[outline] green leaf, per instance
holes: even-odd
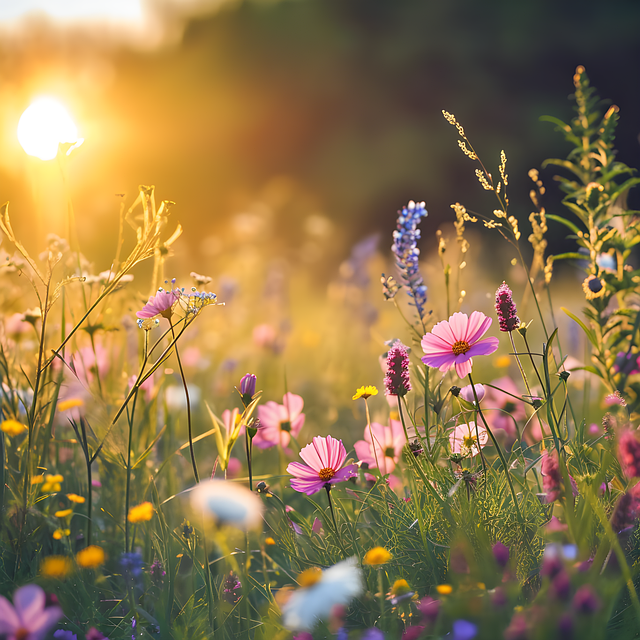
[[[564,225],[574,232],[577,235],[580,230],[575,224],[559,216],[552,214],[546,214],[546,218],[553,220],[560,223]]]
[[[579,318],[572,313],[565,307],[561,307],[561,310],[578,324],[583,330],[586,336],[594,347],[598,348],[598,344],[594,334]]]
[[[138,468],[151,452],[153,447],[160,438],[168,426],[165,424],[152,441],[131,468],[134,469]]]

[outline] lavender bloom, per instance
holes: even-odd
[[[241,380],[239,389],[244,403],[248,404],[255,393],[257,377],[253,374],[248,373],[243,376]]]
[[[632,431],[626,431],[620,436],[618,449],[620,461],[627,476],[632,477],[640,477],[640,442]]]
[[[400,278],[407,288],[409,294],[421,320],[425,316],[424,308],[427,298],[426,293],[427,289],[419,272],[418,258],[420,253],[417,247],[417,241],[420,237],[420,230],[416,228],[421,219],[427,215],[424,202],[417,203],[410,201],[407,206],[398,212],[397,227],[393,234],[394,242],[392,246],[392,250],[396,257],[396,264],[400,272]]]
[[[174,305],[179,299],[181,295],[181,290],[176,288],[166,292],[162,287],[155,296],[151,296],[142,310],[137,312],[136,315],[139,319],[149,319],[159,315],[170,319],[172,315]],[[175,279],[173,279],[170,284],[175,285]]]
[[[503,568],[508,564],[509,560],[509,548],[505,545],[498,541],[492,548],[493,555],[498,565]]]
[[[453,640],[471,640],[476,637],[479,628],[471,622],[463,619],[460,619],[453,622]]]
[[[60,629],[54,632],[53,637],[57,640],[77,640],[77,635],[68,630]]]
[[[149,572],[152,582],[157,586],[159,586],[163,583],[166,573],[161,562],[156,559],[152,564],[149,570]]]
[[[122,571],[122,575],[125,581],[133,583],[139,579],[142,573],[144,563],[140,554],[135,552],[130,553],[123,553],[120,558],[120,566]]]
[[[506,332],[514,331],[520,324],[520,320],[517,314],[516,306],[512,298],[512,291],[504,281],[501,286],[497,289],[495,298],[496,300],[495,307],[498,317],[501,331]]]
[[[573,608],[580,613],[588,614],[596,612],[600,607],[600,601],[589,585],[584,585],[578,589],[573,599]]]
[[[407,349],[402,343],[396,342],[389,350],[387,356],[387,370],[384,380],[386,392],[387,395],[404,396],[411,390],[411,386],[409,372],[409,359]]]

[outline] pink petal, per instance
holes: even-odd
[[[433,333],[438,327],[438,324],[432,331],[432,333],[428,333],[423,336],[421,343],[423,350],[426,354],[435,353],[443,353],[452,351],[452,346],[455,342],[455,340],[446,340]]]
[[[471,372],[472,368],[472,359],[467,360],[462,362],[456,361],[455,366],[456,372],[461,379],[467,376]]]
[[[297,436],[304,425],[305,421],[305,414],[301,414],[291,422],[291,434],[295,437]]]
[[[326,467],[325,460],[321,457],[321,453],[315,443],[316,438],[314,438],[313,442],[301,449],[299,456],[307,465],[316,471],[316,473]]]
[[[32,619],[42,612],[45,606],[45,594],[42,588],[33,584],[28,584],[16,590],[13,596],[13,600],[14,606],[22,624],[25,625]]]
[[[329,467],[337,471],[342,466],[346,459],[346,451],[342,441],[332,437],[333,436],[327,436],[326,440],[329,453]]]
[[[456,357],[451,350],[448,354],[426,355],[421,358],[421,361],[430,367],[437,368],[442,372],[446,372],[454,365]]]
[[[58,606],[52,606],[46,608],[38,617],[37,619],[31,622],[29,640],[43,640],[47,635],[49,631],[63,616],[63,610]]]
[[[20,623],[18,616],[14,608],[5,597],[0,596],[0,635],[9,634],[17,630]]]
[[[460,312],[455,312],[449,319],[449,324],[454,338],[454,342],[459,341],[468,341],[467,336],[468,334],[469,320],[467,315]]]
[[[354,448],[359,460],[367,463],[370,467],[375,465],[375,459],[371,451],[371,448],[369,443],[363,440],[359,440],[354,444]]]
[[[496,337],[488,337],[481,340],[472,345],[470,350],[465,355],[471,356],[484,355],[489,355],[497,350],[499,345],[499,339]]]
[[[465,339],[469,344],[473,344],[483,336],[492,324],[492,318],[486,316],[482,313],[478,311],[474,311],[470,316],[467,332],[467,336]]]
[[[258,415],[263,426],[277,426],[280,422],[280,417],[279,413],[280,405],[272,401],[268,401],[265,405],[260,405],[258,408]]]
[[[298,462],[291,462],[287,467],[286,472],[300,479],[311,480],[319,480],[318,470],[313,469],[308,466],[302,464]]]
[[[304,401],[302,397],[294,394],[289,391],[283,398],[283,405],[287,411],[288,420],[292,421],[300,414],[302,410],[304,405]]]
[[[357,465],[349,465],[339,470],[331,480],[331,483],[341,482],[346,480],[357,475]]]
[[[451,324],[447,321],[441,321],[434,326],[430,334],[426,334],[423,338],[423,341],[430,335],[438,339],[440,343],[443,343],[448,345],[452,345],[459,339],[454,334]]]
[[[307,495],[312,495],[323,489],[326,482],[319,479],[317,481],[303,480],[293,478],[290,483],[291,488],[299,492],[304,493]]]

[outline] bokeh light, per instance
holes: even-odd
[[[64,106],[55,99],[48,97],[42,97],[33,102],[23,113],[18,123],[17,134],[20,144],[28,155],[35,156],[43,160],[50,160],[56,157],[60,143],[79,143],[77,128]]]

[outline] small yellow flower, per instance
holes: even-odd
[[[72,569],[72,564],[70,559],[64,556],[56,555],[46,557],[41,563],[40,568],[40,573],[44,576],[54,578],[62,578],[69,574]]]
[[[60,401],[57,406],[59,411],[66,411],[73,408],[80,407],[84,406],[84,401],[79,398],[71,398],[71,399]]]
[[[367,385],[369,386],[364,386],[357,389],[355,394],[353,395],[352,400],[356,400],[360,398],[368,399],[369,397],[377,395],[378,391],[376,387],[371,385]]]
[[[42,474],[40,475],[34,476],[31,481],[31,483],[32,485],[44,483],[44,475]]]
[[[58,518],[64,518],[72,514],[73,510],[69,508],[69,509],[60,510],[56,512],[55,512],[54,516]]]
[[[275,540],[271,537],[267,537],[265,540],[265,544],[269,546],[272,546],[276,544]]]
[[[506,355],[501,355],[503,356],[499,356],[494,359],[493,363],[496,368],[505,368],[510,366],[511,362],[511,361],[510,357]]]
[[[591,300],[604,296],[606,290],[604,282],[599,278],[592,274],[583,281],[582,286],[586,299]]]
[[[130,508],[129,512],[128,517],[129,522],[134,523],[138,523],[151,520],[154,512],[154,509],[151,503],[147,501],[142,503],[139,505]]]
[[[83,504],[85,502],[85,498],[76,494],[72,493],[68,494],[66,494],[68,499],[72,502],[79,504]]]
[[[70,535],[70,529],[65,529],[57,528],[52,535],[52,536],[55,540],[59,540],[64,537],[66,537]]]
[[[28,430],[27,426],[17,421],[12,419],[8,419],[3,421],[0,425],[0,429],[8,435],[14,437],[19,435],[23,433]]]
[[[397,579],[394,583],[390,591],[390,595],[393,596],[405,595],[411,591],[410,587],[405,579]]]
[[[366,553],[363,559],[363,564],[374,566],[378,566],[384,564],[388,562],[392,559],[392,554],[384,548],[380,546],[373,548]]]
[[[42,486],[42,491],[46,493],[53,493],[61,491],[61,482],[63,482],[63,476],[59,474],[52,475],[50,474],[46,474],[44,482]]]
[[[105,562],[105,554],[103,549],[99,546],[95,545],[91,545],[80,551],[76,554],[76,561],[79,566],[85,568],[96,568]]]
[[[315,584],[321,580],[322,576],[322,570],[318,567],[312,567],[300,573],[297,580],[301,588],[309,587]]]
[[[452,593],[453,589],[452,585],[446,584],[441,584],[436,587],[437,592],[442,595],[448,595]]]

